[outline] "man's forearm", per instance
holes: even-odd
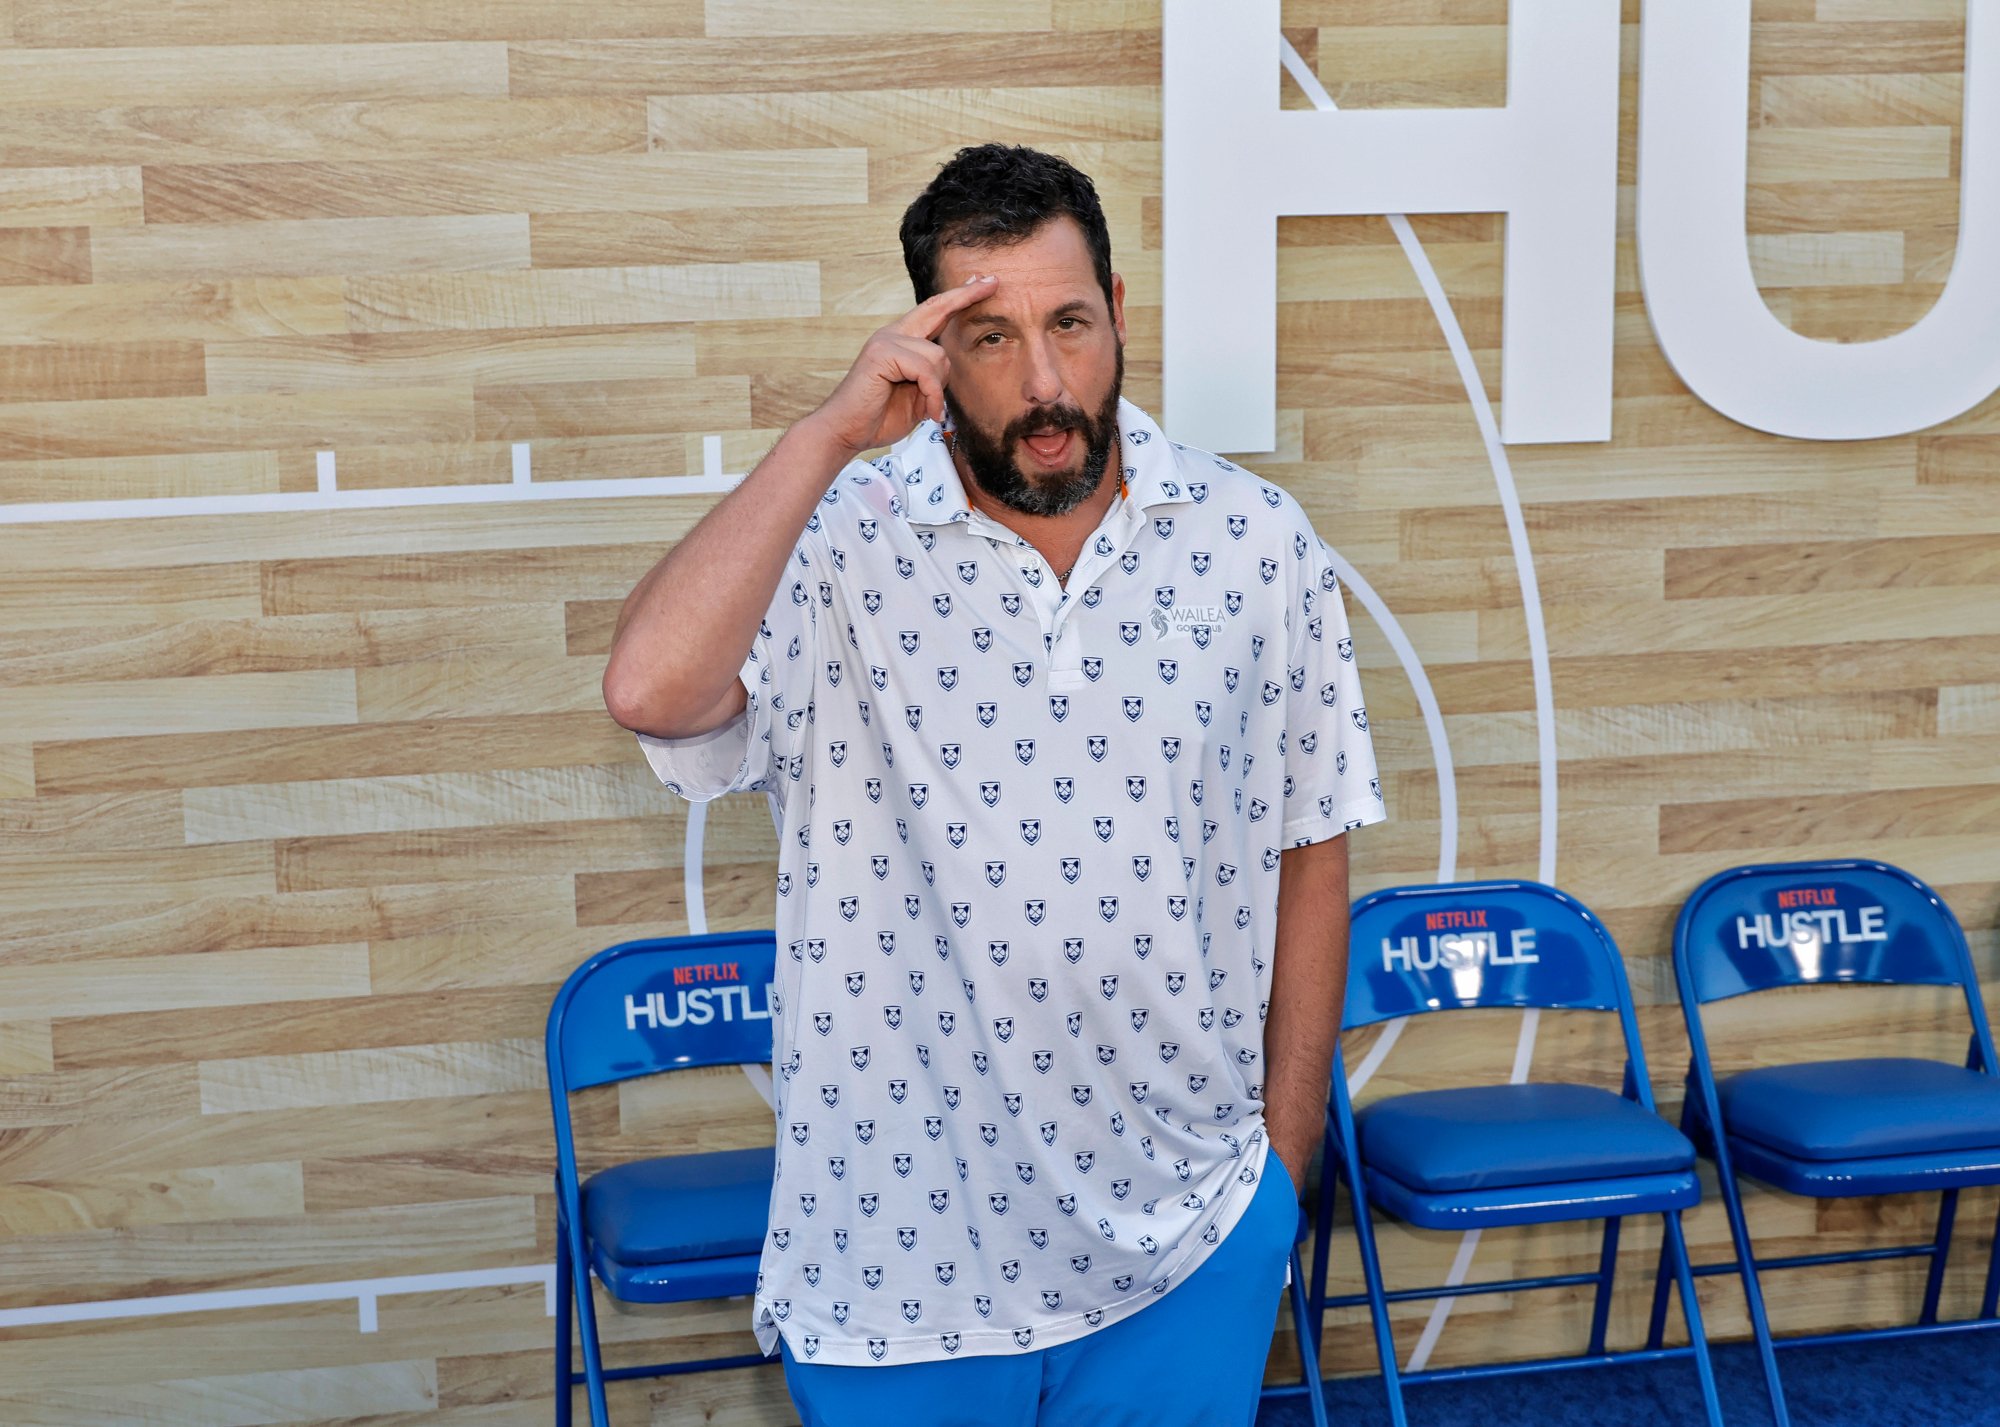
[[[1309,1160],[1321,1140],[1331,1065],[1341,1020],[1348,955],[1348,842],[1344,835],[1282,852],[1270,1004],[1264,1029],[1265,1121],[1269,1138],[1302,1190]]]
[[[731,491],[637,584],[621,608],[604,677],[605,702],[614,719],[626,728],[666,735],[675,720],[705,713],[716,703],[743,663],[807,520],[847,457],[810,417],[789,428],[762,461]]]

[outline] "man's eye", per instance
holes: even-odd
[[[980,345],[992,346],[998,344],[1002,339],[1001,334],[994,332],[990,332],[980,339]]]
[[[1076,326],[1080,325],[1080,320],[1074,317],[1065,317],[1059,320],[1059,326],[1064,330],[1073,330]]]

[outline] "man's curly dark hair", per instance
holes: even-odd
[[[1082,227],[1108,307],[1112,302],[1111,241],[1093,181],[1062,158],[1023,146],[987,144],[961,148],[906,210],[899,230],[905,262],[918,303],[935,294],[938,257],[945,246],[1003,246],[1025,239],[1050,219],[1067,214]]]

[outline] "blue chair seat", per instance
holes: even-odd
[[[1700,1175],[1692,1168],[1677,1172],[1436,1193],[1417,1190],[1372,1169],[1364,1169],[1371,1204],[1416,1227],[1452,1232],[1671,1211],[1692,1208],[1700,1201]]]
[[[664,1157],[618,1165],[593,1175],[581,1185],[582,1214],[590,1240],[606,1259],[629,1268],[760,1253],[769,1227],[769,1201],[776,1168],[775,1147],[754,1148]]]
[[[1355,1116],[1363,1165],[1418,1192],[1433,1194],[1505,1189],[1569,1181],[1680,1174],[1693,1169],[1694,1146],[1672,1126],[1644,1107],[1601,1087],[1554,1083],[1529,1083],[1416,1092],[1378,1101]]]
[[[1946,1190],[2000,1184],[2000,1148],[1987,1147],[1911,1155],[1876,1156],[1850,1160],[1809,1160],[1790,1157],[1749,1139],[1731,1135],[1729,1147],[1736,1172],[1792,1193],[1820,1198]]]
[[[1910,1058],[1860,1058],[1778,1066],[1740,1072],[1717,1085],[1721,1110],[1732,1139],[1748,1139],[1786,1158],[1809,1161],[1846,1161],[1885,1156],[1934,1155],[1967,1150],[2000,1150],[2000,1079],[1944,1062]]]

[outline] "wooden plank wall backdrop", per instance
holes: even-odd
[[[618,598],[715,500],[692,495],[0,524],[0,1309],[549,1263],[552,1155],[538,1039],[552,988],[590,950],[628,936],[685,931],[687,818],[600,709],[598,682]],[[893,233],[903,205],[957,145],[996,137],[1065,151],[1099,181],[1132,302],[1131,395],[1159,403],[1159,12],[1145,0],[642,0],[134,6],[119,0],[0,0],[0,491],[5,503],[313,491],[328,449],[343,488],[507,483],[521,441],[538,482],[700,473],[708,435],[738,473],[830,387],[866,334],[909,303]],[[1939,885],[1992,969],[2000,862],[2000,405],[1913,437],[1847,444],[1787,442],[1732,425],[1681,386],[1651,340],[1630,243],[1638,4],[1627,0],[1615,438],[1607,444],[1512,449],[1552,645],[1562,785],[1557,879],[1603,913],[1629,955],[1662,1106],[1677,1111],[1683,1044],[1665,960],[1673,907],[1703,875],[1740,861],[1873,852]],[[1287,219],[1281,227],[1281,453],[1248,463],[1291,489],[1401,618],[1438,689],[1458,768],[1460,875],[1534,875],[1540,810],[1526,625],[1493,480],[1439,331],[1382,219]],[[1750,94],[1750,247],[1768,302],[1794,328],[1831,341],[1876,338],[1914,322],[1941,291],[1957,241],[1963,0],[1758,0]],[[0,1330],[0,1422],[45,1424],[548,1421],[551,1328],[538,1284],[389,1296],[367,1335],[350,1300]],[[1505,0],[1287,0],[1287,34],[1343,107],[1503,103]],[[1413,692],[1379,632],[1352,603],[1393,821],[1356,838],[1357,888],[1428,879],[1437,868],[1439,793]],[[589,1159],[769,1142],[769,1109],[734,1070],[583,1102]],[[1935,998],[1824,992],[1768,1003],[1724,1041],[1727,1060],[1891,1046],[1956,1057]],[[709,927],[768,925],[775,843],[765,800],[712,804],[700,842]],[[1497,217],[1415,220],[1496,397],[1501,243]],[[618,1388],[621,1422],[793,1422],[776,1368]],[[1463,1302],[1434,1361],[1542,1353],[1585,1336],[1581,1294]],[[1791,1329],[1891,1321],[1915,1311],[1915,1269],[1773,1276],[1774,1312]],[[1770,1249],[1882,1242],[1931,1222],[1908,1200],[1815,1206],[1757,1196],[1751,1212]],[[1507,1073],[1519,1020],[1497,1015],[1445,1037],[1412,1029],[1367,1093]],[[745,1301],[606,1318],[615,1352],[712,1353],[750,1345]],[[1527,1230],[1486,1237],[1475,1273],[1590,1266],[1589,1234]],[[1611,1073],[1598,1028],[1550,1018],[1534,1052],[1537,1075]],[[1969,1194],[1946,1312],[1971,1310],[1995,1199]],[[1639,1337],[1657,1233],[1628,1233],[1614,1338]],[[1392,1276],[1443,1275],[1457,1241],[1388,1229]],[[1372,1367],[1366,1327],[1352,1314],[1329,1322],[1329,1368]],[[1745,1332],[1738,1290],[1705,1282],[1717,1335]],[[1717,1257],[1727,1238],[1713,1201],[1692,1219],[1697,1252]],[[1426,1310],[1398,1311],[1406,1353]],[[1339,1281],[1359,1282],[1343,1230]]]

